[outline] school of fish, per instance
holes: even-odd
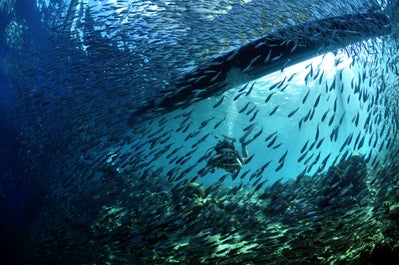
[[[200,1],[196,4],[171,1],[125,1],[104,2],[98,1],[72,1],[71,6],[56,6],[52,12],[65,10],[62,19],[48,26],[48,35],[37,37],[44,47],[30,46],[14,55],[13,81],[21,107],[18,120],[22,128],[19,134],[27,168],[41,168],[42,209],[32,225],[32,231],[26,239],[29,250],[26,255],[33,264],[359,264],[358,258],[369,255],[378,260],[378,248],[388,248],[383,242],[399,242],[398,154],[399,108],[397,104],[399,67],[396,33],[364,40],[292,66],[288,66],[261,78],[249,81],[206,98],[191,97],[189,105],[149,117],[131,117],[133,111],[150,101],[160,102],[159,91],[168,91],[169,85],[199,65],[205,65],[212,59],[274,30],[329,16],[367,12],[371,9],[389,14],[393,2],[355,1],[349,4],[342,1],[287,1],[282,5],[264,1]],[[241,154],[239,141],[247,148],[249,157],[236,175],[219,168],[212,172],[207,164],[215,146],[223,139],[231,139]],[[247,70],[259,59],[275,62],[279,57],[250,58]],[[240,79],[245,71],[231,74],[230,79]],[[203,94],[205,88],[200,87],[194,93]],[[202,82],[199,76],[193,83]]]

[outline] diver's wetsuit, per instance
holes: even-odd
[[[231,141],[225,140],[218,143],[215,148],[216,154],[211,157],[208,161],[208,166],[212,171],[216,168],[222,168],[231,173],[237,173],[242,167],[246,162],[248,156],[246,147],[243,142],[241,142],[242,152],[242,158],[239,154],[234,145]]]

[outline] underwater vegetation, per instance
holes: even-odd
[[[1,122],[0,163],[1,248],[7,264],[350,264],[395,264],[399,262],[399,181],[398,36],[399,9],[397,1],[261,1],[114,1],[75,0],[71,1],[5,1],[0,3],[1,47],[0,75],[9,82],[1,92]]]

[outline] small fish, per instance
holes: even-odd
[[[269,62],[271,57],[272,49],[270,49],[269,52],[264,61],[265,63]]]
[[[348,146],[349,145],[350,145],[352,141],[353,137],[353,131],[347,138],[346,141]]]
[[[213,108],[217,108],[220,104],[221,105],[225,97],[224,94],[219,101],[214,105],[213,104]]]
[[[239,113],[241,113],[245,111],[248,107],[251,102],[247,102],[247,103],[243,108],[239,110]]]
[[[305,104],[306,101],[310,92],[310,88],[305,95],[302,101],[302,104]]]
[[[312,71],[309,71],[307,75],[305,77],[305,84],[309,83],[308,82],[309,77],[313,76],[312,75]]]
[[[199,130],[200,130],[207,126],[209,122],[213,120],[215,117],[211,117],[207,119],[203,121],[202,121],[198,129]]]
[[[249,121],[251,122],[255,119],[257,114],[259,110],[257,109],[252,116]]]
[[[266,97],[265,102],[266,103],[270,100],[274,93],[275,93],[277,92],[273,92],[271,93]]]
[[[297,48],[299,43],[299,41],[295,41],[293,46],[290,51],[290,53],[294,52]]]
[[[279,165],[275,170],[275,172],[277,172],[282,169],[284,165],[284,160],[283,162],[279,164]]]
[[[330,110],[329,108],[322,116],[321,121],[322,122],[324,122],[325,118],[326,120],[327,115]]]
[[[168,136],[164,139],[160,139],[159,144],[164,144],[171,138],[172,134],[168,134],[170,135]]]
[[[244,143],[244,145],[247,145],[253,141],[260,136],[263,131],[263,127],[262,127],[259,132],[254,135],[253,138],[252,138]]]
[[[249,157],[248,158],[245,162],[246,164],[250,163],[250,162],[253,158],[255,155],[256,154],[253,154]]]
[[[251,69],[253,64],[261,57],[261,54],[258,55],[250,61],[249,65],[242,70],[244,73],[246,72],[250,69]]]
[[[208,133],[206,134],[200,138],[197,142],[192,145],[192,148],[196,148],[199,144],[205,141],[206,139],[211,133]]]
[[[366,129],[366,126],[368,126],[371,119],[371,114],[369,114],[366,119],[365,124],[364,122],[364,127],[362,128]]]
[[[188,161],[191,159],[191,156],[189,156],[181,160],[182,161],[178,164],[181,166],[182,166]]]
[[[282,73],[288,64],[289,62],[290,64],[291,59],[286,59],[286,62],[282,65],[281,70]]]
[[[279,82],[278,82],[274,84],[269,88],[270,91],[277,87],[279,84]]]
[[[305,158],[308,153],[306,153],[308,152],[304,153],[298,158],[297,162],[299,163]]]
[[[217,80],[222,73],[222,71],[219,71],[214,77],[209,80],[212,82],[213,82]]]
[[[299,109],[299,107],[289,113],[288,116],[288,118],[292,117]]]
[[[246,96],[248,96],[251,92],[253,90],[254,84],[257,82],[253,82],[250,88],[246,93]]]
[[[286,84],[285,86],[280,89],[280,92],[283,92],[289,85],[290,84]]]
[[[375,148],[377,144],[379,138],[377,133],[373,144],[373,148]],[[399,150],[399,149],[398,148],[398,150]]]
[[[288,79],[287,82],[290,82],[296,74],[297,73],[293,73]]]
[[[269,148],[274,144],[277,138],[277,135],[276,135],[267,146]]]
[[[281,157],[279,160],[279,163],[283,162],[285,159],[288,153],[288,150],[286,150],[286,151]]]
[[[194,83],[198,83],[202,81],[203,80],[208,77],[207,75],[203,75],[199,77],[194,80]]]
[[[215,124],[213,128],[215,129],[219,127],[227,117],[226,115],[225,117]]]
[[[302,125],[303,121],[304,123],[304,118],[300,119],[300,121],[298,123],[299,131],[301,129]]]
[[[269,166],[272,161],[273,160],[270,160],[263,165],[262,166],[260,169],[261,172],[263,173],[265,169]]]
[[[319,81],[319,85],[321,85],[323,78],[324,72],[324,68],[323,71],[321,75],[320,76]]]
[[[257,49],[265,45],[266,45],[266,41],[263,41],[259,43],[255,46],[255,49]]]
[[[371,146],[374,135],[373,133],[370,137],[368,142],[368,146]]]
[[[336,126],[335,124],[334,129],[331,130],[330,139],[332,141],[337,141],[338,137],[339,128],[337,124]]]
[[[171,151],[166,157],[168,159],[179,150],[182,148],[183,148],[183,146],[179,146],[181,147],[178,147]]]
[[[282,87],[286,80],[286,77],[283,77],[285,78],[281,81],[280,81],[278,86],[276,87],[279,89]]]
[[[340,153],[344,150],[348,143],[348,138],[346,138],[345,142],[342,144],[340,149],[339,150]]]
[[[273,62],[279,60],[281,58],[283,58],[281,57],[285,54],[281,53],[280,54],[272,59],[271,58],[271,62]]]
[[[328,124],[330,127],[333,122],[335,117],[335,112],[331,117]]]
[[[317,164],[318,160],[319,161],[321,154],[321,152],[319,152],[312,164],[314,165]]]
[[[329,89],[329,91],[332,91],[335,87],[336,82],[336,78],[335,77]]]
[[[256,105],[248,111],[247,110],[246,115],[248,115],[253,112],[256,108]]]
[[[211,156],[212,153],[211,152],[207,152],[197,160],[197,163],[201,163],[203,161],[207,159]]]
[[[273,115],[277,110],[277,109],[279,106],[278,104],[269,114],[269,116]]]
[[[384,123],[382,129],[380,131],[379,137],[382,137],[385,131],[386,125],[386,123]]]
[[[253,130],[255,125],[257,124],[255,123],[253,123],[249,125],[243,129],[243,131],[247,131],[248,130],[252,131]]]
[[[307,165],[312,157],[314,156],[314,153],[312,153],[304,162],[305,165]]]
[[[321,163],[324,167],[325,166],[327,162],[331,155],[331,153],[329,153],[323,160]]]
[[[335,114],[337,107],[337,106],[337,96],[334,102],[334,107],[333,110]]]
[[[165,125],[163,126],[157,131],[149,135],[148,134],[148,138],[152,138],[156,135],[161,132],[165,129]]]
[[[345,117],[345,112],[344,112],[341,117],[338,124],[341,125],[343,121],[344,115]]]
[[[219,179],[218,182],[220,183],[224,182],[224,180],[230,175],[228,174],[224,174],[226,175],[222,175]]]
[[[245,91],[243,92],[241,92],[234,97],[233,100],[234,101],[236,101],[239,97],[245,93]]]
[[[192,132],[186,137],[184,141],[188,141],[187,140],[196,136],[200,133],[200,130],[198,130],[193,132]]]
[[[258,170],[254,172],[250,175],[249,179],[250,181],[255,178],[259,175],[259,170]]]
[[[162,126],[167,122],[167,120],[166,115],[165,117],[160,119],[159,121],[159,125]]]
[[[309,121],[312,120],[313,117],[315,113],[315,108],[312,108],[311,111],[309,118]]]
[[[276,131],[272,133],[267,136],[265,140],[266,142],[272,138],[270,137],[273,137],[276,133],[277,135],[277,131]]]
[[[320,74],[321,68],[318,67],[316,74],[312,77],[316,80],[319,74]]]
[[[364,135],[359,142],[359,144],[357,148],[359,149],[363,147],[364,142],[365,138],[365,135]],[[387,141],[387,147],[389,145]]]
[[[321,95],[320,93],[318,97],[317,97],[313,107],[316,108],[319,103]]]
[[[187,125],[186,126],[182,131],[182,133],[186,133],[187,131],[190,127],[193,122],[191,122]]]
[[[240,93],[244,91],[247,87],[249,84],[250,83],[246,83],[238,92]]]
[[[197,174],[200,176],[204,176],[209,172],[209,168],[206,166],[204,167],[199,170],[198,170]]]
[[[323,138],[317,143],[316,148],[316,149],[320,149],[319,148],[323,142],[324,140],[324,138]]]
[[[251,124],[242,130],[245,131],[247,132],[241,137],[240,138],[240,142],[243,142],[248,135],[254,130],[256,123],[253,123]]]
[[[340,196],[342,196],[346,194],[348,192],[350,192],[348,191],[354,187],[354,186],[351,182],[350,184],[342,189],[339,193]]]
[[[317,143],[316,142],[315,140],[314,143],[313,141],[309,147],[309,151],[310,151],[315,147],[313,146]]]
[[[250,169],[248,169],[248,170],[244,172],[240,175],[240,179],[243,179],[250,171]]]
[[[186,125],[181,125],[174,131],[177,132],[178,132],[182,130],[185,126]]]
[[[303,146],[300,152],[301,153],[303,153],[306,149],[307,146],[309,142],[309,140],[307,140],[305,144]]]
[[[267,181],[267,179],[257,185],[254,190],[255,192],[259,190]]]
[[[187,117],[190,116],[191,112],[192,113],[194,109],[192,109],[182,114],[183,117]]]

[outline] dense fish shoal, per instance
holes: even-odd
[[[187,3],[128,1],[94,2],[71,1],[70,6],[54,5],[41,7],[44,19],[37,19],[48,29],[41,38],[14,43],[10,78],[19,103],[14,120],[19,126],[16,135],[20,141],[21,171],[29,177],[35,172],[33,188],[41,192],[38,211],[29,219],[29,230],[24,234],[25,256],[30,264],[140,264],[351,264],[379,264],[386,254],[396,261],[398,245],[398,124],[397,91],[398,61],[396,28],[389,7],[369,0],[346,3],[339,1],[287,1],[278,4],[267,1],[254,1],[237,4],[233,1],[197,1],[195,5]],[[214,162],[226,154],[230,155],[232,145],[241,165],[232,168]],[[24,37],[22,22],[15,20],[7,37]],[[132,116],[132,110],[143,108],[150,115]],[[231,143],[218,153],[217,146],[225,141]],[[146,99],[154,99],[154,105],[145,106]]]
[[[220,93],[229,88],[240,83],[244,83],[271,73],[326,52],[333,51],[353,43],[377,36],[388,35],[392,30],[388,17],[383,14],[373,13],[363,14],[349,15],[338,17],[333,17],[306,23],[293,27],[285,28],[249,43],[239,48],[214,59],[201,68],[196,69],[185,75],[171,89],[162,92],[158,99],[153,100],[133,113],[130,119],[131,125],[141,115],[146,113],[150,115],[156,110],[169,111],[190,105],[193,100],[197,101]],[[240,79],[236,76],[233,81],[228,79],[233,75],[240,75]]]

